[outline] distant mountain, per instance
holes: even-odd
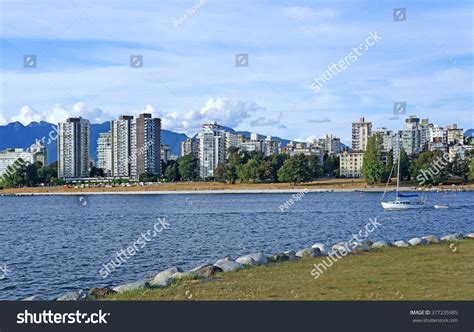
[[[474,137],[474,129],[468,129],[464,134],[465,137]]]
[[[9,148],[27,148],[38,140],[43,140],[47,146],[48,154],[48,162],[52,162],[57,160],[57,139],[56,141],[57,132],[56,125],[42,121],[40,122],[33,122],[26,126],[17,121],[0,127],[0,151]],[[181,142],[187,139],[187,135],[162,129],[161,134],[162,144],[168,144],[173,154],[181,156]],[[97,140],[100,134],[110,130],[110,122],[106,122],[101,124],[91,124],[91,129],[90,136],[91,142],[90,151],[92,159],[96,160],[97,154]]]

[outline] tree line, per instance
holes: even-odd
[[[230,147],[227,152],[227,162],[218,164],[214,171],[214,176],[203,180],[210,181],[218,181],[233,184],[237,181],[244,182],[288,182],[293,184],[310,181],[320,177],[324,174],[334,176],[339,174],[339,158],[325,154],[321,163],[318,156],[298,154],[290,157],[288,154],[274,154],[270,156],[264,156],[263,153],[256,151],[248,152],[235,147]],[[171,161],[164,165],[164,179],[168,181],[195,181],[200,180],[199,175],[199,166],[198,159],[191,154],[189,154],[180,158],[176,161]]]
[[[438,185],[441,181],[457,177],[461,178],[466,183],[469,179],[474,179],[474,150],[466,150],[464,160],[457,154],[453,161],[449,162],[443,157],[444,153],[438,150],[434,151],[426,151],[408,156],[405,150],[401,147],[400,154],[400,180],[416,180],[425,184]],[[386,155],[382,152],[383,146],[383,140],[381,136],[376,134],[369,138],[364,156],[362,168],[362,174],[368,184],[386,183],[393,167],[392,177],[396,177],[398,164],[394,164],[394,153],[391,149]],[[428,177],[423,175],[428,173]]]

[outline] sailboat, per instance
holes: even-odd
[[[417,201],[411,201],[405,198],[412,197],[420,197],[420,194],[404,194],[400,193],[399,189],[400,177],[400,154],[401,148],[398,149],[397,168],[397,178],[396,197],[394,201],[383,201],[385,195],[392,175],[395,164],[393,166],[391,171],[383,194],[381,203],[383,208],[389,210],[416,209],[420,208],[424,208],[426,203],[424,199],[420,199]]]

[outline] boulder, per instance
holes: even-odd
[[[178,272],[174,273],[171,277],[171,279],[195,279],[199,277],[200,276],[198,273],[189,271],[187,272]]]
[[[57,301],[78,301],[85,300],[86,298],[86,293],[82,290],[78,290],[80,291],[75,291],[66,293],[60,296],[55,300]]]
[[[313,245],[312,248],[318,248],[320,251],[322,256],[328,256],[330,251],[326,244],[321,243],[317,243]]]
[[[290,258],[287,254],[283,253],[277,253],[279,254],[275,254],[271,256],[270,255],[270,260],[274,262],[280,262],[289,261],[290,259]]]
[[[200,275],[204,277],[212,277],[214,274],[219,273],[224,271],[219,267],[215,266],[211,264],[206,264],[208,265],[201,265],[189,271],[197,273]]]
[[[428,241],[428,244],[437,244],[441,243],[441,240],[437,237],[433,235],[426,235],[428,236],[423,236],[422,239],[424,239]]]
[[[297,252],[296,255],[298,257],[314,257],[321,256],[321,250],[318,248],[306,248]]]
[[[450,234],[445,236],[441,238],[441,241],[458,241],[463,239],[465,237],[461,234],[457,233],[458,234]]]
[[[371,247],[375,249],[379,249],[385,247],[390,247],[391,245],[391,243],[384,241],[375,241],[377,242],[373,243]]]
[[[346,255],[346,254],[351,252],[352,246],[351,244],[343,242],[339,242],[341,243],[334,244],[332,247],[332,251],[335,252],[342,253],[340,254]]]
[[[416,237],[409,240],[408,239],[408,243],[412,246],[423,245],[429,244],[428,240],[417,237]]]
[[[348,247],[351,249],[351,252],[364,252],[369,251],[370,248],[369,245],[361,243],[355,243]]]
[[[42,301],[47,300],[37,295],[32,295],[34,296],[30,296],[23,299],[20,301]]]
[[[116,293],[115,291],[109,288],[93,288],[89,290],[88,295],[96,299],[97,298],[103,298],[108,295]]]
[[[291,261],[295,261],[301,258],[297,256],[295,251],[293,250],[289,250],[291,251],[286,251],[282,254],[284,254],[288,256],[288,260]]]
[[[231,261],[232,261],[232,258],[230,256],[226,256],[226,257],[222,259],[217,261],[214,265],[219,265],[226,262]]]
[[[222,269],[224,273],[225,272],[230,272],[242,269],[244,267],[242,264],[235,261],[229,260],[221,260],[217,262],[214,265]]]
[[[176,273],[180,273],[183,272],[181,268],[173,266],[159,273],[154,277],[152,278],[150,282],[150,286],[155,287],[164,287],[168,286],[172,279],[172,276],[176,274]]]
[[[398,240],[400,241],[396,241],[393,243],[395,247],[404,248],[409,247],[409,244],[403,240]]]
[[[243,265],[257,265],[257,263],[254,259],[247,255],[245,256],[243,256],[236,259],[236,263],[237,262]]]
[[[269,263],[267,258],[263,253],[259,252],[255,253],[251,253],[245,256],[248,256],[252,258],[258,265],[263,264]]]
[[[134,282],[125,284],[114,287],[113,290],[114,291],[118,293],[122,293],[132,291],[148,288],[150,287],[150,282],[143,280]]]

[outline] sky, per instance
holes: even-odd
[[[442,126],[454,123],[465,129],[473,128],[473,1],[219,1],[207,0],[173,1],[3,0],[0,4],[0,70],[0,126],[17,120],[25,124],[41,120],[56,123],[70,116],[81,116],[97,124],[123,115],[150,112],[162,119],[162,128],[193,135],[203,123],[213,121],[236,129],[299,140],[305,140],[331,133],[350,143],[351,123],[363,116],[377,128],[402,129],[406,116],[413,114]],[[394,116],[394,102],[406,102],[406,114]],[[355,61],[349,60],[354,47],[369,44],[368,49],[359,52]],[[345,59],[346,64],[330,76],[328,66]],[[141,67],[131,68],[130,57],[137,55],[142,57]],[[406,8],[401,21],[394,21],[394,8]],[[25,66],[26,55],[35,55],[35,67]],[[324,74],[328,79],[316,89],[314,81]],[[241,57],[236,60],[236,54],[246,54],[248,61]]]

